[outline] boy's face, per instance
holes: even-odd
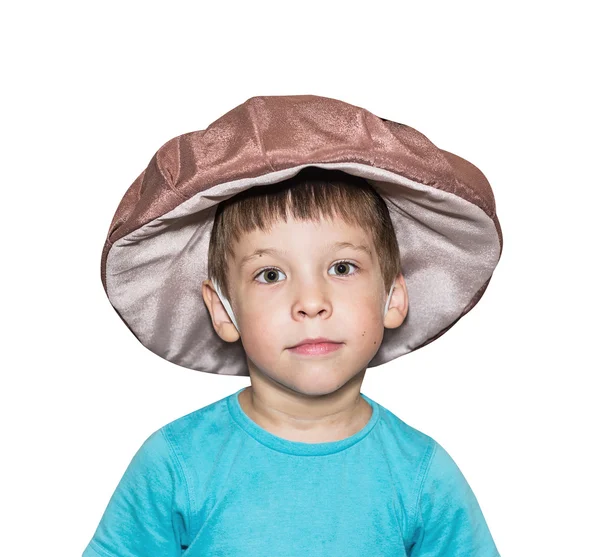
[[[336,216],[333,223],[325,218],[317,223],[292,220],[276,223],[269,234],[256,230],[243,236],[235,246],[235,259],[229,262],[229,276],[232,308],[241,332],[241,340],[247,356],[250,373],[258,372],[294,391],[315,396],[334,392],[363,371],[381,346],[384,330],[383,310],[387,297],[371,234],[360,228],[352,227]],[[340,344],[338,349],[323,355],[302,355],[289,350],[305,338],[324,337]],[[404,281],[396,281],[395,299],[405,296]],[[336,247],[341,242],[365,246],[370,253],[350,247]],[[275,253],[265,253],[250,258],[257,249],[272,249]]]

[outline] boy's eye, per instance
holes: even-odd
[[[351,276],[358,273],[359,267],[355,264],[348,261],[340,261],[333,264],[331,268],[340,271],[340,276]],[[260,281],[263,284],[273,284],[277,282],[277,274],[279,273],[283,274],[280,270],[274,267],[270,267],[260,271],[254,278],[256,279],[259,277],[264,275],[266,279],[266,282]],[[349,273],[349,266],[355,267],[356,271],[353,273]]]

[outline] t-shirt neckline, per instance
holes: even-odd
[[[372,413],[370,418],[363,428],[351,436],[337,441],[318,443],[308,443],[288,440],[270,433],[255,422],[245,413],[240,404],[238,398],[240,393],[248,387],[244,387],[227,398],[228,407],[231,415],[235,422],[256,440],[266,446],[279,452],[295,455],[316,456],[332,454],[348,448],[361,440],[368,435],[378,421],[380,413],[379,406],[376,402],[361,392],[360,394],[369,404],[372,408]]]

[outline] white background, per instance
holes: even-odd
[[[109,303],[100,282],[100,256],[108,226],[122,196],[161,145],[174,136],[203,128],[252,96],[310,94],[337,98],[421,131],[436,145],[466,158],[483,171],[493,187],[505,242],[503,254],[486,293],[476,307],[445,335],[423,349],[367,372],[362,391],[412,426],[433,437],[448,450],[473,488],[502,557],[599,555],[598,408],[598,179],[598,29],[591,2],[436,2],[320,2],[30,2],[2,9],[2,215],[2,366],[1,555],[79,556],[89,541],[124,470],[142,441],[164,424],[226,396],[250,383],[247,377],[214,376],[176,366],[147,351],[127,329]]]

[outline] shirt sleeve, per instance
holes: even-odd
[[[416,523],[410,557],[500,557],[477,500],[467,481],[454,461],[441,445],[434,441],[432,453],[422,484],[416,511]]]
[[[147,438],[132,459],[111,497],[93,537],[83,552],[83,557],[171,557],[180,556],[182,552],[181,541],[186,520],[185,511],[177,508],[175,495],[177,489],[185,489],[184,480],[180,466],[162,430],[158,430]]]

